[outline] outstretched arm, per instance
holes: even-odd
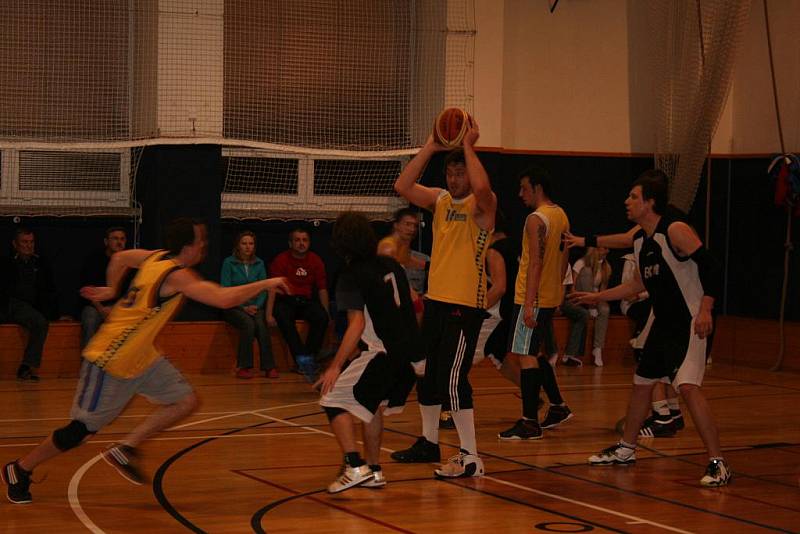
[[[435,153],[446,150],[446,149],[434,141],[433,137],[431,134],[426,143],[419,152],[404,168],[394,184],[395,191],[413,204],[421,208],[432,210],[442,189],[427,187],[417,183],[417,181],[424,171],[428,163]]]
[[[636,269],[633,277],[628,281],[613,288],[598,292],[574,292],[569,295],[569,301],[574,304],[580,304],[594,306],[603,301],[609,301],[620,300],[633,293],[638,293],[645,290],[645,286],[642,282],[638,269]]]
[[[281,293],[289,293],[289,288],[285,278],[271,278],[233,287],[222,287],[215,283],[203,279],[191,269],[181,269],[169,275],[162,286],[161,295],[168,296],[180,292],[192,299],[208,305],[224,309],[240,305],[263,291],[275,291]]]
[[[132,268],[138,268],[145,259],[156,251],[151,250],[138,249],[132,249],[128,250],[120,251],[111,256],[106,273],[107,285],[103,287],[98,287],[88,286],[81,288],[80,292],[81,296],[91,301],[101,302],[114,299],[118,296],[120,288],[120,284],[128,270]]]
[[[624,233],[594,236],[596,240],[596,244],[586,244],[586,237],[578,236],[574,235],[569,232],[565,233],[564,241],[568,248],[577,247],[595,246],[612,249],[632,248],[635,234],[640,230],[640,226],[636,225],[628,231]]]

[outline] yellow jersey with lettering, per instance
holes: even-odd
[[[378,247],[379,251],[384,245],[391,245],[395,251],[393,258],[399,263],[404,266],[409,265],[411,257],[410,247],[401,243],[394,235],[389,235],[380,240]]]
[[[544,251],[540,281],[535,306],[539,308],[554,308],[561,305],[564,297],[562,254],[563,250],[562,235],[569,230],[569,221],[563,209],[556,204],[541,206],[527,217],[539,217],[544,225]],[[522,249],[515,286],[515,304],[524,305],[526,296],[528,266],[530,262],[527,232],[523,232]]]
[[[486,302],[487,279],[485,269],[485,259],[492,231],[481,229],[475,221],[474,216],[477,200],[472,194],[462,199],[453,199],[449,192],[444,191],[439,195],[434,208],[432,229],[433,239],[427,296],[434,300],[477,308],[485,308]]]
[[[165,299],[159,298],[159,291],[166,277],[176,270],[183,268],[181,264],[167,257],[168,252],[161,250],[153,253],[143,261],[126,294],[116,303],[96,334],[92,338],[83,352],[83,357],[113,376],[120,378],[132,378],[138,376],[147,369],[161,356],[161,352],[155,345],[155,339],[166,324],[174,317],[183,301],[183,295],[179,293]]]

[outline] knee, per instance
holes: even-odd
[[[197,396],[192,392],[187,395],[178,401],[176,404],[181,407],[182,411],[187,414],[192,412],[196,410],[199,406],[200,402]]]
[[[685,383],[678,386],[677,389],[681,396],[686,399],[696,394],[699,390],[699,386],[692,384]]]
[[[80,445],[86,438],[95,433],[89,431],[84,423],[73,419],[69,424],[53,432],[52,437],[52,441],[56,448],[63,452],[74,448]]]

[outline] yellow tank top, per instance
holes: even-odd
[[[378,246],[379,250],[383,246],[387,244],[391,245],[395,251],[394,259],[403,266],[407,266],[410,262],[411,256],[410,247],[404,245],[397,239],[392,234],[381,239]]]
[[[83,353],[83,357],[113,376],[120,378],[132,378],[142,373],[160,357],[161,353],[154,345],[155,338],[178,310],[184,297],[179,293],[161,302],[158,294],[161,286],[167,275],[182,267],[178,262],[166,258],[167,251],[157,251],[144,260],[131,284],[127,294],[116,303],[96,334],[92,338]]]
[[[536,306],[542,308],[554,308],[562,304],[564,294],[562,256],[562,236],[564,232],[569,231],[569,221],[563,209],[556,205],[543,205],[527,217],[539,216],[544,223],[546,229],[545,248],[541,276],[537,296]],[[527,282],[527,271],[529,263],[529,248],[527,235],[523,235],[522,244],[522,249],[516,281],[514,303],[524,305]]]
[[[478,308],[485,308],[486,287],[485,258],[492,232],[480,228],[476,223],[473,215],[476,205],[476,198],[471,194],[464,199],[454,200],[448,192],[444,191],[437,200],[434,208],[432,229],[433,240],[427,297],[438,301]]]

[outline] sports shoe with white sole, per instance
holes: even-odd
[[[373,470],[374,477],[370,479],[360,485],[360,487],[367,488],[375,489],[379,489],[384,488],[387,484],[387,479],[384,474],[382,470]]]
[[[635,463],[635,448],[625,445],[618,443],[603,450],[597,454],[591,456],[588,460],[589,464],[594,465],[629,465]]]
[[[7,497],[9,501],[14,504],[27,504],[32,502],[32,496],[29,490],[31,482],[31,473],[22,469],[16,461],[7,464],[3,467],[2,474],[3,481],[7,486]]]
[[[346,465],[337,479],[329,485],[327,491],[332,494],[338,493],[362,484],[370,480],[375,476],[373,472],[367,464],[357,467],[351,467]]]
[[[479,456],[468,453],[468,451],[461,449],[459,453],[453,456],[439,468],[434,471],[436,478],[458,478],[483,476],[485,471],[483,463]]]
[[[726,485],[729,483],[733,474],[730,468],[724,460],[725,459],[718,458],[716,459],[710,460],[705,473],[700,482],[701,485],[707,487],[718,487]]]

